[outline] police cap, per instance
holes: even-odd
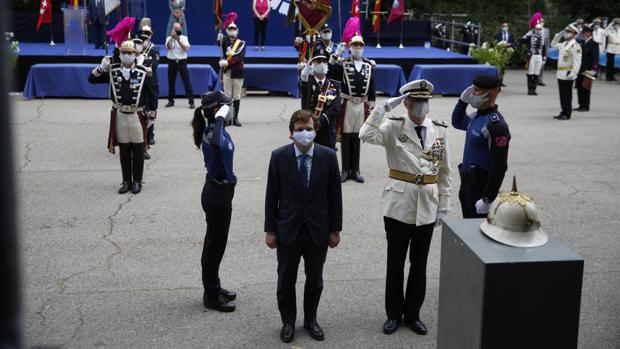
[[[222,91],[217,90],[211,91],[204,94],[201,99],[201,106],[203,110],[212,109],[218,106],[225,105],[229,105],[233,103],[233,98],[226,96]]]
[[[501,81],[500,80],[497,76],[493,75],[485,75],[481,74],[476,76],[473,81],[473,85],[482,89],[491,89],[499,87],[501,85]]]

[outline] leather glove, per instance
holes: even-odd
[[[221,59],[218,63],[220,67],[224,67],[228,66],[228,64],[227,60],[223,59]]]
[[[345,49],[345,43],[341,42],[342,43],[339,43],[336,49],[335,54],[336,56],[340,57],[344,51]]]
[[[403,95],[396,97],[391,98],[386,101],[383,106],[386,112],[388,112],[392,110],[396,107],[401,104],[403,100],[407,98],[408,94],[403,94]]]
[[[228,105],[222,105],[216,113],[214,117],[216,119],[220,117],[224,119],[225,119],[230,109],[230,106]]]
[[[475,204],[476,212],[479,214],[488,214],[490,210],[492,203],[486,203],[481,199],[479,199]]]
[[[220,30],[217,35],[217,41],[222,41],[224,37],[223,33]]]
[[[443,210],[438,210],[435,225],[435,227],[438,227],[442,225],[444,219],[446,219],[448,215],[448,210],[441,209]]]
[[[104,72],[108,71],[110,64],[110,58],[111,57],[107,56],[103,58],[100,64],[98,69],[102,72]]]

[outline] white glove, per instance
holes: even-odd
[[[217,35],[217,41],[222,41],[224,37],[223,33],[220,30]]]
[[[463,91],[459,99],[468,104],[470,103],[472,94],[473,92],[473,84]]]
[[[311,65],[305,65],[301,73],[302,79],[307,80],[308,76],[312,74],[313,69]]]
[[[368,104],[369,109],[372,109],[370,110],[374,109],[375,105],[375,101],[369,101],[367,102]]]
[[[227,60],[223,59],[221,59],[218,63],[220,67],[224,67],[228,66],[228,64]]]
[[[476,212],[479,214],[488,214],[490,210],[492,203],[486,203],[481,199],[479,199],[475,204]]]
[[[345,44],[346,43],[343,42],[339,43],[336,49],[335,54],[336,56],[340,57],[344,51],[345,49]]]
[[[305,70],[303,69],[307,66],[306,62],[299,62],[297,65],[298,70]]]
[[[230,47],[228,47],[225,54],[227,56],[231,55],[232,51],[232,48]]]
[[[294,41],[295,46],[296,45],[298,45],[302,44],[303,40],[304,39],[300,37],[296,37]]]
[[[104,72],[108,71],[110,64],[110,58],[111,57],[107,56],[103,58],[100,64],[98,69],[102,72]]]
[[[408,94],[403,94],[403,95],[396,97],[391,98],[387,100],[384,104],[384,108],[386,112],[388,112],[392,110],[396,107],[401,104],[403,100],[407,98]]]
[[[216,120],[219,117],[221,117],[225,119],[229,111],[230,107],[229,105],[222,105],[218,111],[216,113],[214,117],[215,117]]]
[[[448,210],[442,209],[440,210],[438,210],[435,225],[435,227],[438,227],[442,225],[444,219],[446,219],[448,215]]]

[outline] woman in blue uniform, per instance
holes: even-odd
[[[192,123],[194,143],[197,147],[202,149],[207,174],[201,197],[202,206],[206,216],[207,227],[201,260],[202,272],[202,280],[204,288],[203,302],[205,307],[225,312],[231,312],[235,310],[235,305],[232,301],[236,298],[236,294],[221,288],[219,276],[219,266],[225,251],[231,219],[232,205],[236,180],[233,170],[233,156],[235,148],[232,140],[225,128],[226,122],[231,120],[234,114],[233,105],[233,99],[225,95],[220,91],[212,91],[204,95],[201,100],[201,108],[196,108]]]

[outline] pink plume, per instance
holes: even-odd
[[[530,29],[534,28],[538,23],[542,17],[542,16],[541,12],[535,12],[530,19],[528,24]]]
[[[350,17],[347,22],[343,31],[342,38],[343,42],[349,43],[348,42],[356,35],[361,35],[360,22],[360,18],[358,17]]]
[[[136,21],[135,17],[125,17],[111,30],[107,31],[106,34],[110,36],[110,42],[115,44],[119,48],[122,42],[128,39],[129,33],[133,27]]]
[[[236,12],[232,11],[223,16],[223,27],[224,29],[228,27],[228,25],[236,21],[238,15]]]

